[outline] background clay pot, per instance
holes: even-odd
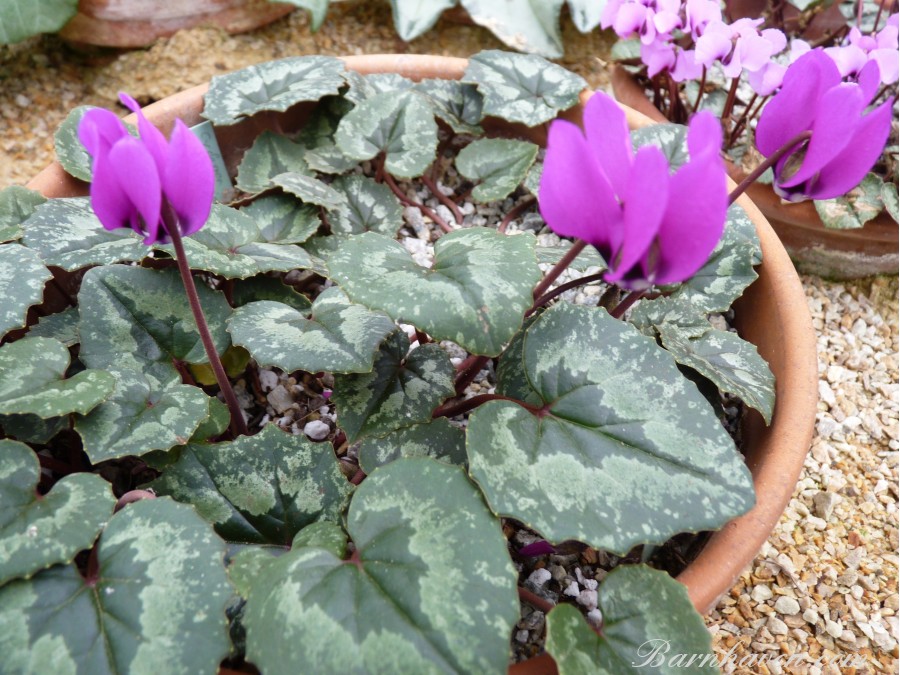
[[[817,369],[815,336],[801,283],[789,258],[763,215],[745,195],[738,200],[755,224],[763,249],[763,263],[758,269],[759,277],[735,304],[735,324],[740,334],[756,345],[776,376],[776,401],[772,424],[767,427],[756,411],[748,411],[743,418],[744,452],[756,486],[757,504],[749,513],[728,523],[723,529],[713,534],[696,559],[679,576],[697,610],[705,615],[751,562],[774,527],[793,493],[812,437],[817,401]],[[393,72],[417,80],[425,78],[459,79],[468,63],[465,59],[414,55],[374,55],[343,58],[348,67],[363,74]],[[200,85],[146,107],[144,112],[152,122],[168,135],[176,117],[191,125],[199,122],[207,85]],[[58,163],[51,164],[27,185],[51,198],[87,194],[87,185],[67,175]],[[219,131],[219,140],[231,166],[270,120],[261,116]],[[545,655],[510,667],[512,675],[534,675],[557,672],[554,659]],[[543,142],[546,126],[529,130],[497,120],[484,124],[493,134],[524,135]],[[283,129],[298,126],[312,107],[302,105],[278,116]],[[633,129],[654,123],[650,118],[626,107],[628,123]],[[562,115],[579,123],[583,106],[592,93],[583,92],[581,104]],[[133,114],[125,120],[135,122]]]
[[[790,203],[782,201],[769,186],[761,183],[753,183],[746,193],[766,217],[800,272],[833,279],[852,279],[879,274],[897,274],[900,266],[900,225],[884,210],[874,219],[859,229],[833,229],[825,227],[812,202]],[[617,99],[657,122],[667,122],[666,118],[647,98],[643,89],[626,70],[618,66],[610,79]],[[737,183],[747,175],[738,167],[729,163],[729,175]]]
[[[212,24],[232,33],[247,31],[271,22],[291,12],[295,7],[287,4],[271,3],[265,0],[117,0],[80,0],[77,13],[58,34],[72,42],[101,46],[120,47],[141,47],[151,45],[156,38],[172,35],[179,30],[203,24]]]

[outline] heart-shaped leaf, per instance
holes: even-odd
[[[67,379],[65,375],[70,363],[69,349],[57,340],[39,337],[27,337],[0,347],[0,414],[31,414],[46,419],[74,412],[85,414],[110,396],[115,387],[115,377],[101,370],[84,370]]]
[[[553,656],[561,675],[580,675],[588,673],[607,675],[643,675],[684,673],[711,674],[720,672],[716,656],[712,651],[711,639],[702,619],[694,609],[684,586],[663,572],[644,566],[629,565],[615,568],[599,587],[598,608],[602,615],[601,635],[593,630],[573,605],[560,604],[547,615],[547,652]]]
[[[687,128],[684,124],[654,124],[631,131],[630,136],[633,148],[636,152],[639,148],[649,145],[659,148],[668,161],[670,172],[674,173],[678,169],[689,160],[689,153],[687,143]]]
[[[47,201],[40,193],[18,186],[10,186],[0,191],[0,244],[21,238],[23,231],[21,224],[31,216],[37,207]]]
[[[313,175],[304,158],[306,150],[302,144],[297,143],[282,135],[266,130],[254,140],[253,144],[244,155],[238,168],[236,184],[239,189],[249,193],[260,193],[272,187],[272,178],[283,173],[300,173]]]
[[[53,33],[62,28],[77,12],[77,0],[49,0],[39,3],[35,3],[28,0],[9,0],[0,7],[0,44],[12,44],[41,33]]]
[[[507,45],[517,50],[541,55],[550,58],[559,58],[563,56],[562,38],[559,29],[559,16],[564,0],[507,0],[501,4],[491,0],[461,0],[461,3],[470,15],[475,23],[486,27]]]
[[[229,279],[236,278],[240,279],[271,271],[288,271],[299,268],[305,269],[318,268],[320,264],[302,248],[292,243],[268,240],[266,235],[279,237],[278,226],[271,227],[265,235],[259,226],[264,222],[257,222],[246,209],[240,211],[220,204],[214,204],[208,221],[204,228],[184,240],[184,248],[192,269],[205,270]],[[298,231],[301,235],[308,231],[309,213],[305,212],[300,223],[283,231],[289,241],[298,237],[293,234]],[[173,256],[174,251],[171,245],[157,247]]]
[[[425,79],[416,84],[416,90],[425,95],[429,100],[436,115],[451,127],[453,131],[459,134],[479,135],[483,133],[480,123],[482,115],[483,98],[475,85],[462,83],[455,80],[431,79]]]
[[[679,532],[714,529],[752,507],[755,498],[751,478],[733,442],[695,386],[682,376],[671,356],[634,327],[612,318],[603,310],[560,303],[543,313],[526,332],[521,356],[530,387],[540,396],[540,413],[507,401],[489,401],[470,415],[466,443],[472,477],[481,485],[494,512],[516,518],[554,542],[572,539],[622,554],[638,543],[659,543]]]
[[[351,303],[340,289],[330,288],[318,296],[308,313],[303,313],[285,304],[269,301],[253,302],[235,310],[228,327],[235,344],[245,347],[260,365],[275,366],[289,372],[300,370],[308,372],[371,372],[378,346],[388,334],[395,330],[395,325],[386,315],[369,311],[363,306]]]
[[[69,307],[61,312],[41,317],[36,324],[29,329],[28,337],[40,337],[51,338],[63,343],[67,347],[72,347],[80,342],[80,337],[78,333],[79,313],[77,307]]]
[[[256,301],[269,300],[285,304],[301,312],[308,312],[312,303],[304,296],[277,278],[264,276],[257,276],[249,279],[235,281],[232,290],[232,299],[235,307],[242,306]]]
[[[473,353],[496,356],[521,325],[523,314],[532,304],[532,289],[540,277],[534,253],[535,239],[530,235],[507,236],[486,228],[469,228],[452,232],[440,238],[435,245],[435,263],[430,270],[417,264],[402,245],[390,238],[371,232],[352,237],[327,260],[330,272],[351,298],[370,308],[385,311],[396,320],[415,325],[437,339],[453,340]]]
[[[90,266],[141,260],[148,255],[149,249],[138,234],[126,228],[105,230],[91,207],[89,197],[51,199],[37,208],[24,224],[25,233],[22,240],[25,245],[38,253],[46,265],[52,265],[70,271]]]
[[[350,91],[344,97],[328,97],[318,104],[296,139],[306,147],[305,161],[310,168],[321,173],[332,174],[341,174],[353,168],[358,163],[354,160],[346,157],[337,147],[334,140],[334,135],[343,116],[354,107],[348,99]],[[354,76],[363,77],[349,70],[345,75],[352,91]]]
[[[395,29],[403,41],[411,41],[430,30],[444,11],[456,5],[457,0],[391,0]]]
[[[78,128],[86,112],[96,108],[96,106],[82,105],[71,110],[54,135],[54,145],[58,161],[65,171],[76,178],[89,183],[92,177],[92,159],[78,137]],[[132,125],[126,123],[126,127],[131,134],[137,136],[137,129]]]
[[[292,550],[307,547],[313,547],[328,550],[336,557],[342,558],[346,555],[347,541],[347,535],[339,525],[330,521],[318,521],[303,528],[294,538],[291,545]]]
[[[129,505],[111,518],[100,538],[96,559],[98,563],[96,578],[86,581],[74,566],[57,566],[35,575],[32,579],[13,581],[0,589],[0,648],[4,656],[4,669],[14,672],[45,672],[102,675],[146,670],[183,675],[215,672],[221,660],[229,653],[225,608],[232,596],[223,565],[224,544],[191,507],[163,499],[148,499]]]
[[[317,101],[325,96],[337,94],[344,83],[345,66],[341,60],[326,56],[306,56],[285,58],[247,67],[241,70],[212,78],[209,89],[205,96],[203,116],[217,126],[225,126],[237,123],[241,119],[265,110],[284,111],[301,101]]]
[[[244,621],[247,632],[247,658],[265,672],[346,672],[473,673],[504,672],[508,666],[509,634],[519,617],[515,575],[498,522],[485,507],[480,494],[461,470],[426,458],[401,459],[372,473],[356,490],[347,517],[347,529],[357,549],[349,563],[320,548],[297,548],[268,564],[250,589]]]
[[[472,196],[476,201],[484,203],[503,199],[511,193],[521,184],[537,156],[538,146],[530,142],[504,139],[478,139],[459,151],[456,160],[457,169],[465,178],[482,183],[472,190]]]
[[[346,201],[343,195],[319,179],[299,173],[282,173],[272,178],[272,183],[298,198],[304,203],[317,205],[329,210],[335,210],[342,206]]]
[[[465,446],[465,434],[463,430],[451,424],[443,417],[424,424],[417,424],[398,429],[380,437],[371,435],[360,442],[358,450],[360,467],[368,474],[378,467],[402,457],[429,457],[452,464],[462,465],[466,461]]]
[[[353,486],[342,474],[330,443],[314,444],[304,436],[286,433],[270,423],[257,435],[217,444],[193,444],[181,449],[178,460],[166,468],[162,476],[149,485],[158,493],[195,506],[199,514],[212,523],[222,538],[232,542],[289,545],[296,534],[308,524],[323,520],[338,522]]]
[[[263,241],[270,243],[287,244],[300,244],[304,242],[316,232],[321,224],[318,211],[315,207],[298,203],[296,199],[286,195],[272,194],[255,199],[252,203],[240,209],[240,213],[249,216],[254,222],[261,235]]]
[[[536,55],[518,54],[496,50],[485,50],[471,57],[462,82],[475,84],[484,98],[483,113],[513,122],[521,122],[529,126],[535,126],[555,118],[559,111],[568,109],[577,103],[579,95],[588,85],[583,78]],[[561,4],[560,0],[554,0],[553,4]]]
[[[23,443],[0,439],[0,456],[2,460],[0,471],[0,586],[13,578],[27,577],[54,564],[71,562],[78,552],[89,548],[111,515],[115,503],[110,484],[97,475],[86,473],[71,474],[60,479],[47,494],[41,496],[36,489],[41,470],[37,455]]]
[[[846,194],[834,199],[822,200],[814,200],[814,205],[819,216],[826,227],[837,229],[855,229],[860,228],[880,214],[884,206],[882,199],[882,188],[885,182],[881,177],[873,173],[869,173],[863,179],[859,185],[851,190]]]
[[[414,92],[408,91],[400,94],[384,93],[362,101],[342,119],[335,134],[335,140],[343,155],[358,161],[372,159],[381,153],[385,154],[385,169],[396,177],[409,178],[421,176],[434,160],[438,141],[437,127],[433,111],[425,98]]]
[[[404,224],[403,217],[403,209],[393,192],[385,184],[380,184],[368,177],[358,174],[352,174],[335,179],[332,187],[344,196],[345,201],[329,218],[334,233],[356,234],[368,231],[373,231],[393,237]]]
[[[397,94],[415,88],[415,82],[397,73],[372,73],[363,75],[354,71],[349,71],[344,75],[348,85],[348,89],[344,94],[344,98],[355,106],[366,100],[385,93]]]
[[[16,243],[0,244],[0,338],[13,329],[25,326],[28,308],[42,301],[45,283],[53,276],[35,252]]]
[[[363,436],[382,435],[400,428],[429,421],[433,410],[455,393],[454,384],[455,370],[446,352],[435,344],[422,345],[409,352],[410,343],[405,333],[399,330],[392,333],[381,345],[371,373],[335,376],[333,400],[338,411],[338,424],[351,443]]]

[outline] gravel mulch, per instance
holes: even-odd
[[[865,674],[898,671],[898,448],[898,279],[837,284],[806,276],[803,280],[818,336],[820,393],[817,434],[792,502],[758,557],[706,620],[727,673]],[[424,37],[406,45],[395,36],[386,3],[342,3],[330,9],[327,21],[317,35],[310,35],[305,13],[299,12],[247,35],[230,36],[210,27],[184,31],[145,50],[121,52],[107,50],[75,51],[54,37],[35,38],[0,51],[0,188],[25,182],[53,159],[52,133],[73,106],[87,104],[117,109],[116,92],[126,89],[143,105],[227,71],[273,58],[311,53],[338,54],[401,52],[467,56],[479,50],[501,46],[485,29],[442,21]],[[583,75],[594,88],[608,84],[600,57],[608,56],[611,37],[597,33],[582,37],[566,22],[567,66]],[[272,410],[289,426],[321,433],[333,422],[326,401],[318,401],[308,411]],[[271,395],[279,385],[303,386],[266,374],[263,395]],[[523,615],[520,631],[539,631],[542,616]],[[591,590],[593,579],[576,580],[578,594]],[[857,656],[858,662],[826,665],[826,661]]]

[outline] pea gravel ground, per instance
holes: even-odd
[[[898,668],[898,448],[898,286],[896,277],[837,283],[806,276],[802,279],[818,336],[820,391],[817,432],[793,499],[762,551],[706,621],[726,673],[793,673],[833,675],[896,672]],[[0,46],[0,186],[23,185],[53,158],[52,134],[69,109],[82,103],[117,109],[116,92],[126,90],[144,104],[208,80],[211,76],[262,61],[294,55],[404,52],[467,56],[481,49],[502,47],[485,29],[441,20],[433,31],[411,43],[404,43],[394,34],[387,2],[333,5],[322,29],[313,36],[302,11],[249,34],[229,36],[216,29],[199,27],[159,40],[149,49],[126,52],[74,48],[51,36],[35,38],[11,47]],[[561,62],[599,89],[608,83],[601,58],[609,52],[610,36],[603,34],[579,35],[568,21],[563,32],[568,54]]]

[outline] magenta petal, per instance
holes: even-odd
[[[105,154],[116,141],[128,134],[127,130],[122,122],[115,114],[108,110],[96,108],[86,111],[78,125],[78,136],[79,140],[91,156],[96,158],[99,154]]]
[[[111,150],[108,156],[109,163],[116,172],[118,183],[132,205],[133,213],[140,216],[143,221],[147,234],[144,243],[153,243],[160,218],[161,200],[161,186],[154,159],[141,141],[133,138],[125,138],[118,142]]]
[[[626,37],[640,30],[646,21],[648,13],[648,9],[642,5],[635,3],[630,3],[621,7],[615,19],[613,27],[616,34],[622,37]]]
[[[554,120],[550,125],[547,147],[538,198],[541,213],[550,228],[559,235],[580,238],[599,248],[609,246],[611,229],[620,227],[621,215],[620,208],[609,182],[602,172],[593,153],[580,129],[573,124],[562,120]]]
[[[556,548],[544,540],[538,540],[519,549],[518,551],[519,555],[529,557],[534,557],[556,553]]]
[[[129,227],[135,211],[133,205],[119,182],[117,170],[105,155],[101,155],[95,160],[92,181],[90,191],[92,208],[105,229],[112,230],[124,227]]]
[[[878,91],[881,80],[880,65],[875,61],[869,61],[860,71],[857,77],[857,81],[860,88],[863,93],[863,98],[865,105],[869,105]]]
[[[721,150],[723,137],[721,126],[717,118],[710,111],[701,111],[694,115],[690,121],[687,136],[687,144],[692,162],[704,157],[710,155],[717,157]]]
[[[635,156],[624,199],[624,221],[622,247],[609,259],[610,272],[605,275],[606,281],[615,282],[621,280],[647,253],[656,238],[668,199],[669,168],[667,160],[660,150],[654,146],[647,146],[639,149]]]
[[[138,121],[138,130],[141,141],[146,145],[148,150],[156,163],[159,173],[162,174],[164,170],[167,150],[167,142],[164,135],[152,124],[146,118],[138,103],[130,96],[124,92],[120,92],[119,97],[123,104],[136,114]]]
[[[613,99],[603,92],[597,92],[590,98],[585,107],[583,115],[583,122],[588,143],[615,193],[621,196],[626,188],[632,162],[632,147],[626,118],[623,110]]]
[[[898,81],[898,75],[900,75],[900,60],[898,60],[898,51],[896,48],[890,49],[884,49],[878,48],[869,53],[869,58],[877,63],[879,67],[881,83],[886,84],[892,84]]]
[[[176,120],[168,150],[168,154],[163,182],[163,192],[179,218],[181,233],[187,235],[194,233],[205,224],[209,216],[215,192],[215,179],[214,170],[209,155],[201,142],[184,124],[181,120]]]
[[[831,160],[810,183],[809,197],[815,199],[829,199],[841,196],[858,185],[874,165],[882,153],[890,132],[893,100],[890,99],[866,115],[853,131],[853,141],[837,154]]]

